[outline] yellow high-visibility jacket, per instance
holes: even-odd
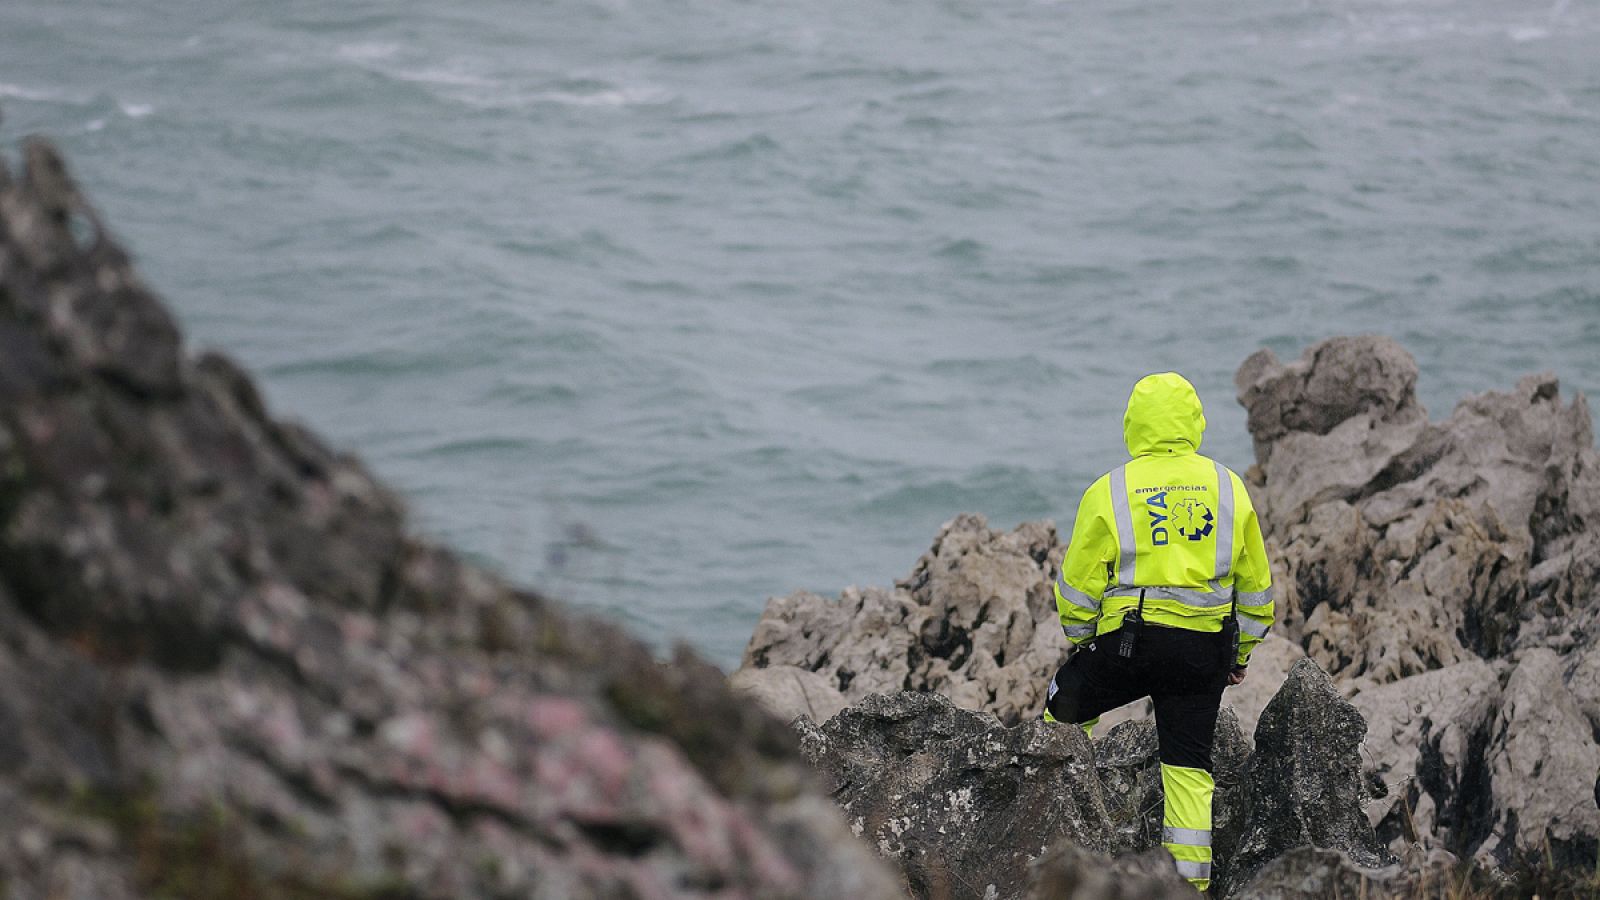
[[[1076,644],[1121,627],[1124,614],[1138,605],[1141,588],[1145,593],[1145,622],[1216,633],[1236,601],[1241,637],[1237,663],[1245,666],[1253,649],[1266,636],[1274,618],[1270,569],[1257,516],[1241,479],[1225,466],[1197,453],[1206,426],[1202,406],[1192,384],[1173,372],[1145,376],[1134,387],[1124,419],[1124,438],[1132,460],[1095,481],[1083,494],[1054,594],[1066,636]]]

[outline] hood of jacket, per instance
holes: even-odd
[[[1195,452],[1199,449],[1206,423],[1201,403],[1192,384],[1179,374],[1167,372],[1146,376],[1136,383],[1130,396],[1124,419],[1124,438],[1129,453],[1134,457],[1153,455],[1172,455]]]

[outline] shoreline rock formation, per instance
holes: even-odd
[[[826,716],[875,692],[926,691],[941,693],[963,708],[991,712],[1008,725],[1035,718],[1042,712],[1046,683],[1067,655],[1049,586],[1065,549],[1050,521],[1024,523],[1009,533],[991,529],[981,514],[960,514],[941,528],[931,548],[893,589],[848,588],[835,600],[804,591],[771,600],[755,629],[731,684],[785,719],[822,712]],[[1251,680],[1226,692],[1224,704],[1236,711],[1247,734],[1295,660],[1305,653],[1289,641],[1271,638],[1258,649]],[[1110,713],[1102,722],[1104,731],[1126,718]]]
[[[1359,785],[1346,776],[1347,805],[1312,814],[1281,846],[1255,847],[1245,838],[1237,862],[1245,869],[1334,886],[1363,883],[1401,893],[1437,878],[1452,857],[1470,858],[1490,870],[1592,869],[1600,842],[1600,466],[1585,398],[1563,403],[1554,375],[1528,376],[1511,391],[1469,396],[1443,422],[1431,422],[1416,397],[1417,364],[1399,345],[1384,337],[1325,340],[1288,365],[1263,350],[1244,362],[1236,378],[1258,460],[1244,475],[1265,526],[1280,613],[1275,635],[1259,649],[1249,682],[1225,695],[1261,754],[1282,738],[1270,707],[1308,666],[1328,672],[1327,689],[1345,697],[1342,736],[1361,729]],[[1007,534],[968,513],[948,522],[910,576],[890,590],[851,588],[835,601],[804,593],[772,600],[752,638],[734,683],[781,715],[849,707],[874,691],[937,691],[960,707],[991,712],[1008,724],[1036,717],[1046,681],[1065,652],[1047,586],[1064,549],[1050,522],[1025,523]],[[1116,715],[1103,718],[1096,753],[1114,761],[1134,733],[1112,728]],[[1336,842],[1313,831],[1343,821],[1338,857],[1295,851]],[[1112,809],[1148,788],[1125,780],[1106,792]],[[807,708],[772,686],[779,677],[805,682]],[[1247,896],[1253,888],[1233,879],[1226,889]],[[1409,869],[1390,865],[1397,853],[1416,863]],[[1366,804],[1360,828],[1349,816]]]
[[[1264,350],[1242,364],[1237,380],[1259,460],[1248,476],[1270,543],[1284,570],[1279,596],[1286,632],[1328,671],[1373,725],[1368,747],[1378,799],[1371,818],[1391,846],[1439,847],[1501,867],[1549,857],[1559,866],[1592,866],[1600,846],[1597,684],[1591,674],[1600,634],[1600,463],[1587,404],[1581,396],[1564,405],[1554,375],[1525,376],[1512,391],[1469,396],[1442,422],[1430,423],[1415,398],[1416,364],[1393,340],[1370,338],[1334,338],[1309,348],[1300,360],[1285,366]]]
[[[352,458],[331,451],[306,430],[271,418],[247,376],[222,355],[187,356],[176,324],[135,274],[46,143],[29,142],[20,172],[0,163],[0,810],[0,877],[10,898],[254,897],[899,897],[891,871],[853,836],[803,760],[794,733],[730,691],[720,672],[685,651],[667,665],[613,626],[572,614],[533,592],[519,591],[408,534],[401,504]]]
[[[1129,874],[1126,897],[1194,897],[1161,848],[1161,779],[1152,722],[1124,722],[1092,745],[1079,728],[1033,720],[1006,727],[991,714],[961,709],[936,692],[871,694],[820,726],[803,716],[795,721],[809,761],[823,773],[858,835],[900,866],[909,896],[955,900],[1031,896],[1067,896],[1098,888],[1109,870]],[[1402,864],[1382,845],[1360,806],[1366,783],[1359,746],[1366,729],[1360,716],[1313,660],[1300,660],[1263,713],[1253,752],[1230,710],[1219,716],[1215,751],[1217,782],[1213,827],[1217,861],[1212,881],[1216,896],[1248,895],[1257,874],[1292,852],[1306,847],[1338,856],[1312,859],[1334,883],[1367,883],[1374,896],[1415,883],[1424,872]]]
[[[136,276],[47,145],[33,142],[17,174],[0,161],[0,805],[11,827],[0,839],[0,881],[17,898],[698,896],[839,897],[1193,896],[1154,850],[1160,791],[1149,722],[1103,723],[1098,739],[1036,721],[1045,681],[1064,651],[1047,587],[1063,548],[1050,522],[994,532],[980,516],[958,516],[896,587],[773,600],[731,680],[685,650],[666,664],[616,629],[509,586],[408,534],[403,506],[355,461],[269,414],[246,374],[221,354],[187,355],[177,326]],[[1543,860],[1580,872],[1600,853],[1599,465],[1585,401],[1563,404],[1551,375],[1464,400],[1446,421],[1431,424],[1415,398],[1416,364],[1385,338],[1340,338],[1318,344],[1291,365],[1257,353],[1238,375],[1258,459],[1246,476],[1268,532],[1284,622],[1218,723],[1217,893],[1235,897],[1298,897],[1308,890],[1397,897],[1444,884],[1455,854],[1507,870]],[[809,715],[787,728],[729,686],[775,708]]]

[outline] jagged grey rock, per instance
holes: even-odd
[[[1568,666],[1565,681],[1572,695],[1598,736],[1600,733],[1600,642],[1591,642],[1565,658]]]
[[[770,601],[745,651],[742,670],[785,665],[820,673],[851,703],[870,694],[905,690],[938,691],[963,708],[989,711],[1008,724],[1035,717],[1042,711],[1046,684],[1067,653],[1049,584],[1064,551],[1049,521],[1024,523],[1009,533],[991,530],[982,516],[965,513],[945,524],[915,569],[892,590],[850,588],[835,600],[803,592]]]
[[[1554,376],[1529,376],[1511,392],[1490,392],[1465,399],[1445,422],[1430,425],[1414,396],[1415,367],[1404,350],[1386,338],[1341,338],[1313,346],[1298,363],[1282,366],[1265,350],[1245,362],[1237,379],[1258,450],[1252,495],[1288,576],[1280,586],[1290,637],[1304,637],[1309,653],[1338,678],[1374,684],[1509,651],[1522,633],[1524,643],[1571,642],[1545,620],[1593,605],[1593,564],[1600,556],[1594,441],[1586,402],[1580,397],[1563,406]],[[1326,386],[1348,381],[1348,402],[1330,403]]]
[[[783,721],[791,721],[802,714],[815,721],[826,721],[847,705],[842,694],[819,673],[793,666],[780,665],[763,668],[742,668],[729,677],[729,685],[737,692],[756,701]]]
[[[1247,360],[1236,379],[1257,447],[1257,465],[1247,474],[1281,575],[1275,578],[1286,632],[1328,670],[1372,718],[1372,777],[1378,785],[1417,774],[1417,784],[1382,799],[1372,813],[1389,841],[1404,845],[1403,800],[1412,800],[1420,838],[1501,862],[1544,838],[1541,827],[1524,836],[1523,813],[1556,821],[1552,842],[1581,849],[1600,841],[1589,806],[1573,802],[1580,774],[1596,751],[1593,727],[1600,711],[1600,650],[1600,467],[1587,403],[1581,395],[1564,404],[1554,375],[1521,378],[1514,390],[1467,397],[1444,422],[1429,424],[1414,398],[1415,367],[1399,346],[1384,338],[1338,338],[1309,348],[1299,362],[1284,366],[1265,351]],[[1504,671],[1516,657],[1546,673],[1556,706],[1535,715],[1531,687],[1523,704],[1503,709],[1482,665]],[[1556,777],[1529,779],[1537,733],[1546,734],[1573,769]],[[1538,648],[1568,656],[1551,665]],[[1467,684],[1433,673],[1456,672]]]
[[[177,327],[85,204],[50,146],[33,141],[15,178],[0,161],[0,803],[8,828],[0,843],[0,874],[11,897],[406,895],[418,897],[721,896],[895,896],[894,878],[829,805],[785,725],[732,693],[718,671],[685,652],[666,665],[611,625],[574,616],[537,594],[516,590],[409,535],[401,503],[350,457],[331,451],[306,430],[273,419],[247,376],[222,355],[186,356]]]
[[[1224,691],[1223,706],[1232,710],[1246,739],[1251,740],[1263,710],[1281,688],[1294,664],[1307,656],[1301,646],[1273,632],[1251,654],[1247,678],[1242,684],[1231,686]]]
[[[1379,842],[1361,807],[1367,787],[1358,750],[1367,728],[1359,712],[1339,694],[1328,675],[1309,659],[1295,663],[1282,689],[1263,712],[1255,734],[1255,749],[1245,781],[1247,809],[1244,832],[1226,879],[1219,879],[1224,895],[1249,880],[1268,862],[1297,847],[1309,846],[1342,851],[1363,868],[1381,868],[1395,861]]]
[[[1456,897],[1453,868],[1457,859],[1446,851],[1435,850],[1395,864],[1376,869],[1361,866],[1347,854],[1335,850],[1306,846],[1288,851],[1263,867],[1249,883],[1230,895],[1230,900],[1302,900],[1306,898],[1364,898],[1368,900],[1411,900],[1418,897]]]
[[[1487,841],[1477,850],[1479,858],[1490,862],[1538,861],[1548,854],[1559,865],[1593,867],[1600,845],[1600,748],[1595,745],[1593,730],[1578,700],[1562,681],[1563,662],[1553,650],[1537,647],[1521,657],[1506,684],[1503,703],[1496,718],[1487,759],[1493,806],[1493,827]]]
[[[1063,839],[1030,865],[1026,900],[1193,900],[1197,895],[1194,889],[1178,874],[1168,853],[1160,848],[1114,858],[1087,850]]]
[[[917,897],[957,898],[1014,897],[1023,893],[1029,862],[1063,837],[1100,854],[1111,850],[1113,829],[1095,767],[1093,750],[1080,729],[1034,720],[1006,728],[992,715],[960,709],[940,694],[907,692],[891,695],[870,695],[819,727],[805,718],[797,720],[805,755],[823,772],[856,832],[903,868],[909,893]]]
[[[1096,766],[1114,829],[1113,847],[1116,853],[1138,853],[1159,847],[1161,840],[1164,793],[1159,766],[1157,736],[1153,722],[1142,721],[1120,724],[1095,741]],[[1213,833],[1214,877],[1220,882],[1226,879],[1244,828],[1245,804],[1244,783],[1251,751],[1232,710],[1221,710],[1214,735],[1213,764],[1216,792],[1213,801]]]
[[[1163,799],[1155,730],[1152,722],[1125,722],[1089,745],[1078,727],[1032,721],[1007,728],[990,715],[959,708],[939,694],[870,695],[820,726],[803,716],[795,721],[805,754],[824,774],[857,833],[902,867],[908,892],[918,898],[1020,896],[1025,885],[1032,896],[1102,890],[1105,871],[1148,870],[1156,859],[1167,868],[1152,884],[1139,877],[1129,883],[1136,896],[1177,885],[1169,856],[1159,848]],[[1220,713],[1213,753],[1217,790],[1213,803],[1215,882],[1219,888],[1242,881],[1275,857],[1302,845],[1342,850],[1371,870],[1390,864],[1362,810],[1364,784],[1356,751],[1365,729],[1359,715],[1311,660],[1300,661],[1262,717],[1254,754],[1229,709]],[[1047,852],[1060,838],[1073,846]],[[1112,865],[1106,855],[1119,858],[1137,861]]]
[[[1480,842],[1486,835],[1488,820],[1488,773],[1483,759],[1500,701],[1500,682],[1494,666],[1482,661],[1472,661],[1367,689],[1350,699],[1369,725],[1362,756],[1373,782],[1375,800],[1367,807],[1368,819],[1392,851],[1402,852],[1415,843],[1461,851]]]
[[[1252,413],[1249,429],[1257,442],[1257,458],[1268,458],[1277,440],[1294,433],[1326,435],[1350,419],[1366,415],[1375,421],[1410,421],[1425,413],[1416,402],[1415,387],[1419,372],[1414,359],[1393,340],[1375,336],[1335,337],[1310,347],[1299,361],[1284,366],[1269,349],[1258,350],[1241,365],[1236,380],[1241,388],[1241,401]]]

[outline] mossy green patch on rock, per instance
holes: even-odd
[[[179,815],[161,810],[153,784],[126,790],[87,789],[78,791],[68,804],[68,812],[106,822],[114,831],[130,865],[135,888],[142,896],[175,900],[417,900],[422,896],[397,879],[359,877],[337,873],[309,873],[303,870],[265,871],[242,852],[243,832],[223,808]]]

